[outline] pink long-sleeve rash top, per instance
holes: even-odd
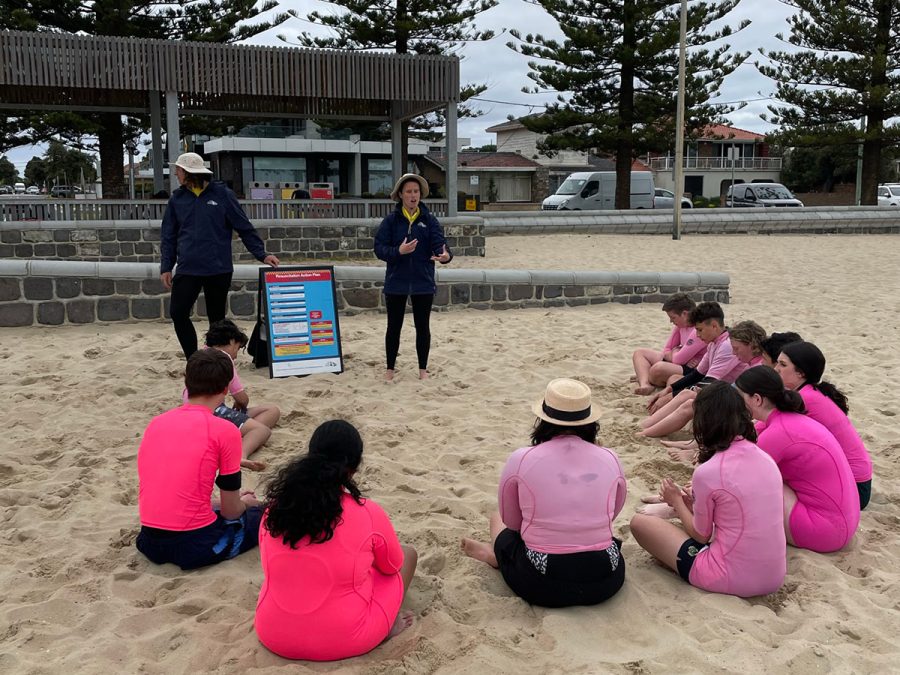
[[[669,339],[664,346],[663,351],[675,349],[679,350],[672,356],[672,363],[679,365],[686,365],[690,367],[696,367],[706,352],[707,347],[705,343],[696,336],[696,330],[691,326],[679,328],[674,327]]]
[[[508,528],[519,531],[526,546],[532,550],[544,553],[561,554],[607,549],[613,542],[612,523],[623,507],[626,496],[626,482],[619,458],[612,450],[587,442],[575,436],[563,435],[535,446],[517,449],[509,458],[502,472],[499,487],[499,505],[501,518]]]

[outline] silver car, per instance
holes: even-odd
[[[878,186],[878,206],[888,206],[895,207],[900,206],[900,185],[896,184],[883,184]]]
[[[675,194],[671,191],[661,188],[655,188],[654,193],[654,209],[673,209],[674,207]],[[693,208],[693,203],[686,197],[682,196],[681,201],[682,208]]]

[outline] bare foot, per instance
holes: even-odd
[[[660,440],[662,445],[668,448],[683,448],[681,449],[691,448],[696,449],[696,442],[692,440],[672,441],[668,440]]]
[[[387,383],[393,381],[394,377],[394,370],[392,369],[387,369],[385,372],[384,379]]]
[[[241,460],[240,466],[251,471],[264,471],[267,467],[267,463],[260,461],[253,460],[245,458]]]
[[[485,563],[495,568],[499,567],[496,557],[490,545],[486,543],[477,541],[464,537],[461,541],[461,548],[465,555]]]
[[[633,393],[639,395],[645,396],[654,393],[657,389],[652,385],[647,385],[645,386],[639,386],[634,388]]]
[[[658,504],[663,503],[662,497],[657,493],[641,496],[641,502],[645,504]]]
[[[401,610],[398,614],[394,622],[388,635],[384,640],[387,640],[398,635],[410,627],[411,627],[414,621],[414,615],[412,611],[408,610]]]
[[[422,380],[429,379],[430,375],[427,371],[428,370],[420,369],[419,374],[419,379]]]
[[[648,437],[643,430],[641,431],[635,432],[635,437],[640,438],[646,438]]]
[[[697,450],[693,448],[669,448],[667,452],[670,458],[677,461],[694,463],[697,456]]]
[[[638,508],[636,512],[645,515],[657,517],[664,519],[670,519],[678,517],[674,509],[665,503],[660,503],[656,504],[648,504]]]

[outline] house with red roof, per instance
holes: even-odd
[[[782,157],[773,155],[764,135],[727,125],[716,124],[705,127],[697,138],[685,142],[684,158],[685,193],[692,196],[704,196],[717,199],[723,196],[732,183],[751,182],[780,182]],[[655,184],[659,187],[674,191],[674,149],[665,155],[651,154],[647,161],[654,174]]]
[[[460,151],[457,156],[458,191],[476,199],[481,203],[529,203],[543,199],[546,192],[547,170],[536,161],[514,152],[472,152]],[[446,155],[441,152],[430,152],[414,159],[421,172],[432,187],[440,187],[442,195],[446,184]]]

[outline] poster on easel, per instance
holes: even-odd
[[[342,373],[343,367],[333,266],[291,267],[260,268],[260,313],[264,318],[268,341],[270,378],[327,373]]]

